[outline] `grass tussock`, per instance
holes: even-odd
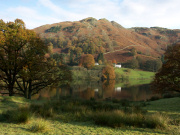
[[[16,123],[27,123],[29,120],[31,116],[30,111],[29,113],[29,108],[27,107],[21,107],[17,109],[8,110],[8,111],[2,113],[1,116],[1,121],[11,122]]]
[[[54,117],[55,115],[53,107],[49,104],[45,103],[46,104],[31,104],[29,108],[30,108],[31,113],[35,114],[35,115],[40,117],[47,118]]]
[[[94,115],[93,120],[94,118],[95,124],[100,125],[107,126],[115,128],[119,127],[130,126],[144,128],[150,128],[165,129],[167,127],[169,120],[167,117],[161,114],[148,115],[136,114],[127,114],[121,111],[115,111],[111,112],[100,112]]]
[[[33,123],[31,128],[30,129],[31,132],[38,133],[46,133],[50,131],[51,130],[50,125],[50,123],[42,119],[38,119],[37,121]]]

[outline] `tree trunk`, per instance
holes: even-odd
[[[30,79],[29,84],[29,90],[28,95],[28,99],[31,99],[32,89],[32,81]]]
[[[9,95],[10,96],[14,96],[14,94],[13,87],[10,83],[8,87]]]
[[[24,97],[27,98],[28,98],[28,89],[26,88],[24,88]]]

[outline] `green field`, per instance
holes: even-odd
[[[122,68],[115,68],[115,72],[119,79],[130,79],[128,80],[135,79],[140,80],[149,79],[147,80],[151,79],[152,80],[155,74],[154,72],[144,71],[136,69]]]
[[[178,97],[174,98],[164,99],[153,101],[146,102],[145,110],[146,108],[150,114],[159,111],[160,111],[167,114],[170,118],[170,119],[175,122],[170,123],[167,129],[161,129],[139,128],[128,126],[129,127],[126,126],[118,128],[113,128],[104,126],[100,126],[96,125],[93,121],[89,120],[90,121],[73,121],[72,119],[73,115],[66,113],[62,114],[58,114],[52,118],[41,118],[34,115],[32,115],[30,119],[27,123],[19,124],[11,122],[0,122],[0,134],[2,135],[7,134],[11,135],[18,134],[16,135],[37,134],[60,134],[66,135],[75,134],[79,135],[82,134],[86,135],[87,134],[95,134],[104,135],[109,134],[116,135],[133,135],[138,134],[136,135],[161,134],[174,134],[176,135],[180,133],[179,125],[180,111],[180,104],[179,106],[180,98]],[[28,106],[33,103],[40,104],[44,103],[46,101],[27,100],[23,98],[18,97],[4,97],[0,96],[0,109],[1,113],[10,109],[16,108],[20,106]],[[39,128],[39,132],[35,132],[33,127],[36,125],[35,127],[43,127],[43,128],[42,132]],[[74,114],[77,115],[78,117],[78,114]]]

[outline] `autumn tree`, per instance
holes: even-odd
[[[102,65],[102,61],[100,59],[98,62],[99,65]]]
[[[58,38],[57,43],[57,47],[62,48],[63,48],[65,40],[63,37],[64,36],[62,36]]]
[[[53,52],[53,44],[50,42],[48,45],[48,51],[51,55]]]
[[[9,92],[9,96],[13,96],[15,92],[14,91],[15,84],[17,77],[21,70],[23,70],[29,63],[35,59],[45,55],[47,51],[47,47],[43,44],[39,37],[36,35],[34,31],[28,30],[25,27],[25,25],[23,21],[19,19],[16,19],[15,22],[10,22],[6,23],[2,20],[0,20],[0,67],[0,71],[1,81],[4,82],[3,88],[7,89]]]
[[[165,61],[162,66],[162,67],[158,73],[156,73],[155,78],[153,84],[155,90],[159,92],[163,92],[172,91],[180,92],[180,58],[180,42],[177,42],[177,43],[173,45],[168,47],[167,51],[165,53]]]
[[[112,61],[113,64],[117,64],[117,62],[114,58]]]
[[[76,47],[74,51],[77,57],[81,56],[82,52],[82,48],[78,47]]]
[[[94,56],[90,54],[86,54],[82,56],[80,61],[79,65],[81,65],[86,68],[89,69],[91,69],[95,64]]]
[[[98,52],[100,53],[104,53],[104,48],[101,46],[99,46]]]
[[[11,22],[7,23],[3,22],[3,20],[0,21],[0,72],[0,78],[3,83],[2,83],[1,87],[8,90],[10,97],[17,93],[21,94],[27,98],[31,97],[32,93],[35,93],[58,80],[61,76],[58,74],[59,72],[55,62],[52,60],[48,60],[44,55],[48,52],[48,48],[36,34],[34,31],[28,30],[25,28],[25,24],[22,20],[16,19],[15,22]]]
[[[104,67],[102,71],[102,80],[110,80],[115,79],[115,72],[113,66],[109,65],[108,65]]]
[[[17,87],[14,88],[18,91],[18,94],[22,95],[26,98],[31,99],[31,96],[38,93],[39,91],[48,86],[52,84],[56,84],[55,83],[60,80],[58,80],[60,76],[59,75],[59,66],[56,65],[56,62],[50,59],[49,59],[46,61],[40,61],[36,59],[36,60],[31,61],[31,63],[27,64],[27,66],[22,70],[21,71],[18,75],[16,81]]]
[[[103,53],[99,53],[97,57],[97,61],[101,60],[103,63],[105,61],[104,54]]]

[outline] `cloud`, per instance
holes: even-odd
[[[80,18],[84,18],[86,17],[82,14],[77,13],[72,10],[70,10],[70,11],[63,7],[60,7],[63,5],[56,6],[58,5],[56,5],[50,0],[39,0],[39,3],[45,7],[53,12],[51,15],[54,17],[61,19],[59,20],[68,21],[73,21],[77,20],[76,21],[80,19]],[[62,4],[64,3],[59,3]]]
[[[62,9],[54,4],[49,0],[39,0],[40,3],[44,6],[54,11],[54,12],[58,12],[56,13],[63,11]]]
[[[33,28],[45,24],[55,23],[63,21],[77,21],[83,19],[87,17],[93,17],[98,19],[105,18],[111,21],[115,21],[127,28],[132,27],[139,26],[147,27],[158,26],[170,28],[180,28],[180,19],[179,15],[180,11],[180,0],[59,0],[40,0],[36,1],[34,0],[34,6],[29,6],[26,2],[26,5],[19,4],[19,6],[13,7],[13,6],[6,9],[6,11],[0,11],[0,17],[3,18],[12,20],[13,19],[19,18],[23,19],[26,23],[28,28]]]
[[[21,6],[13,8],[12,8],[8,8],[6,11],[6,15],[5,13],[3,17],[0,16],[5,21],[14,21],[16,18],[23,19],[23,20],[25,23],[27,28],[31,29],[39,26],[52,23],[57,22],[63,21],[49,16],[44,16],[40,14],[34,9],[26,7]]]
[[[65,19],[69,21],[78,20],[82,19],[86,17],[94,17],[98,19],[102,18],[106,18],[110,20],[113,20],[119,23],[125,27],[145,26],[148,27],[155,26],[159,26],[171,28],[175,28],[179,27],[180,21],[178,13],[180,13],[180,9],[178,6],[180,5],[180,1],[178,0],[135,0],[137,1],[131,0],[67,0],[63,0],[56,5],[52,1],[48,0],[45,0],[47,1],[46,6],[53,11],[61,16],[63,20]],[[43,2],[45,1],[41,0],[39,1]]]
[[[123,24],[127,26],[125,27],[142,26],[149,26],[147,27],[154,26],[159,26],[171,28],[176,28],[178,27],[178,23],[180,23],[180,17],[179,19],[178,14],[180,11],[178,5],[180,5],[180,1],[176,0],[153,0],[145,0],[147,1],[141,0],[135,0],[137,1],[129,0],[124,0],[121,4],[122,9],[121,12],[124,12],[125,15],[121,15],[125,22],[131,22],[130,25]]]

